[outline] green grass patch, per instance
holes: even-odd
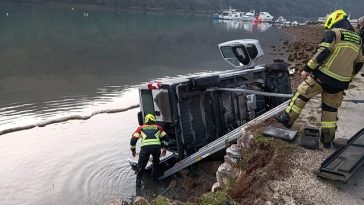
[[[254,143],[256,146],[265,145],[263,146],[270,145],[272,143],[273,139],[270,137],[265,137],[261,135],[256,135],[254,138]]]
[[[197,202],[198,205],[216,205],[227,204],[228,201],[230,205],[231,204],[236,204],[236,203],[232,201],[231,197],[228,195],[227,188],[226,188],[223,190],[218,191],[211,193],[206,194],[202,196],[201,196]]]
[[[153,205],[169,205],[169,200],[165,197],[160,195],[156,197],[152,202]]]

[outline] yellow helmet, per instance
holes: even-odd
[[[151,121],[154,122],[156,122],[156,120],[153,114],[148,114],[145,116],[144,123],[147,123]]]
[[[332,13],[326,18],[325,25],[324,24],[326,30],[327,29],[331,29],[333,26],[334,25],[342,20],[347,18],[347,16],[348,16],[344,10],[340,9],[341,10],[337,10]]]

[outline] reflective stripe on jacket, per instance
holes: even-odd
[[[361,47],[361,39],[359,35],[354,32],[349,31],[342,29],[332,29],[336,34],[336,39],[335,43],[333,47],[332,53],[325,63],[319,68],[319,70],[329,76],[338,80],[342,82],[348,82],[352,80],[353,74],[353,66],[354,62],[362,56]]]
[[[337,28],[331,29],[335,34],[335,40],[331,43],[322,42],[320,45],[320,48],[313,58],[307,63],[308,67],[314,70],[317,68],[319,71],[341,82],[349,82],[352,80],[354,73],[353,71],[355,63],[363,61],[363,56],[361,48],[361,39],[359,35],[354,32],[343,29]],[[330,50],[330,54],[325,60],[322,64],[318,63],[317,58],[320,54],[320,52],[325,48]]]
[[[167,136],[165,132],[161,127],[156,124],[147,124],[140,126],[133,134],[132,138],[130,142],[131,149],[134,149],[138,139],[141,139],[141,147],[146,147],[151,146],[155,147],[159,146],[160,147],[163,142],[163,147],[167,146],[168,145],[167,140]]]

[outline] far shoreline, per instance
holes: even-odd
[[[0,5],[11,6],[28,6],[26,7],[36,6],[46,8],[69,9],[91,11],[116,11],[114,12],[123,11],[148,12],[164,13],[185,14],[204,15],[208,16],[213,14],[217,11],[209,11],[181,10],[170,10],[159,8],[152,8],[130,7],[128,8],[116,6],[115,7],[108,5],[86,4],[61,3],[54,2],[50,2],[44,3],[45,2],[34,3],[30,3],[8,2],[0,2]]]
[[[163,8],[156,8],[152,7],[148,8],[138,7],[125,7],[115,6],[104,4],[103,5],[99,4],[86,4],[88,3],[82,4],[67,3],[53,2],[44,2],[32,3],[10,2],[0,2],[0,5],[6,5],[11,6],[9,5],[28,6],[37,6],[47,8],[71,9],[89,11],[113,11],[117,12],[124,11],[154,13],[176,14],[183,15],[183,14],[190,15],[196,15],[211,16],[216,13],[220,12],[223,10],[229,8],[222,8],[219,10],[178,10],[180,9],[174,10],[170,10]],[[318,16],[310,17],[287,15],[285,16],[291,18],[288,20],[295,20],[302,19],[300,20],[306,19],[306,21],[313,21],[318,18]],[[281,15],[275,15],[276,18]],[[3,12],[5,11],[0,11]]]

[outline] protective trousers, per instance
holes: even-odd
[[[337,110],[341,105],[343,98],[343,91],[335,93],[330,93],[326,92],[324,88],[315,80],[310,76],[303,82],[299,86],[297,91],[291,100],[286,110],[290,118],[290,122],[288,124],[292,125],[297,118],[308,101],[314,96],[321,93],[322,100],[322,104],[321,129],[321,141],[324,143],[329,143],[333,141],[335,137],[337,117]]]
[[[149,160],[150,155],[154,156],[153,157],[153,162],[152,177],[155,178],[159,176],[159,171],[160,155],[161,153],[160,148],[149,148],[145,147],[140,150],[137,173],[136,182],[137,186],[140,186],[143,174],[144,174],[145,170],[145,168]]]

